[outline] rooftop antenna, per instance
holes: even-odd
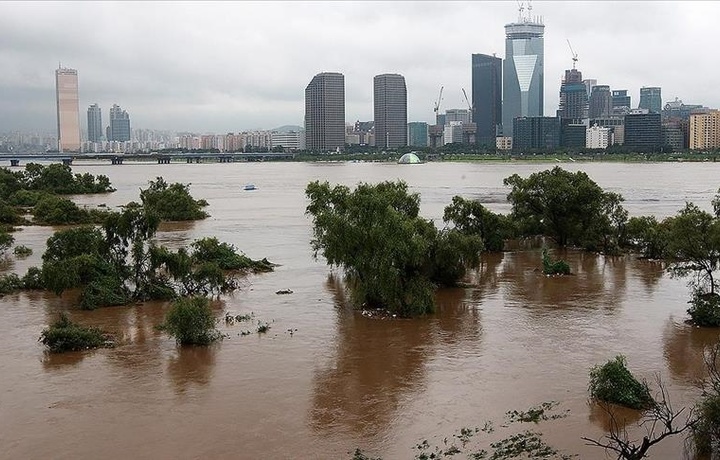
[[[522,2],[518,0],[519,12],[519,17],[518,22],[523,22],[524,18],[523,17],[524,6],[523,2]]]
[[[574,51],[569,40],[570,39],[566,39],[572,55],[573,67],[574,70],[576,67],[576,63],[578,60],[578,54],[575,52]]]

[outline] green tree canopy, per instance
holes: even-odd
[[[512,205],[511,217],[516,221],[522,235],[544,235],[552,238],[560,246],[575,245],[591,248],[608,248],[619,243],[624,222],[627,216],[620,204],[623,198],[619,195],[605,192],[583,172],[572,173],[555,166],[553,169],[531,174],[527,179],[515,174],[504,179],[504,184],[513,188],[507,197]]]
[[[150,181],[148,188],[140,191],[140,197],[143,205],[148,212],[156,213],[163,221],[176,221],[199,220],[206,218],[209,215],[201,209],[207,205],[206,200],[195,200],[189,193],[189,184],[183,184],[177,183],[169,184],[161,177],[157,177],[155,181]]]
[[[452,223],[461,233],[469,235],[479,235],[482,239],[486,250],[491,251],[502,251],[505,239],[509,238],[513,235],[512,224],[506,216],[494,213],[485,208],[478,200],[468,200],[458,196],[454,196],[450,205],[445,208],[443,219],[446,223]]]
[[[481,237],[465,235],[456,230],[438,231],[433,223],[418,216],[420,199],[417,193],[409,193],[405,182],[383,182],[376,185],[360,183],[354,191],[343,185],[332,186],[315,180],[306,187],[306,195],[310,201],[306,212],[313,217],[314,237],[311,244],[316,256],[321,253],[329,265],[343,267],[354,305],[384,308],[403,317],[430,312],[434,309],[433,289],[438,284],[454,284],[464,275],[466,268],[477,264],[483,247]]]

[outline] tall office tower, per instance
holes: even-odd
[[[528,15],[523,17],[522,10],[518,23],[513,23],[505,25],[506,37],[506,55],[503,67],[503,131],[506,136],[512,136],[513,130],[513,119],[520,117],[543,117],[544,91],[544,26],[540,18],[532,18]]]
[[[588,101],[590,97],[592,92],[592,88],[597,85],[597,79],[587,79],[582,82],[585,86],[588,99]]]
[[[102,122],[101,109],[97,103],[96,103],[88,107],[87,114],[88,138],[89,142],[100,142],[102,139]]]
[[[637,152],[650,152],[657,151],[662,145],[662,136],[661,117],[660,113],[631,113],[625,116],[624,135],[624,145],[632,149]]]
[[[129,116],[126,111],[121,109],[118,105],[114,104],[110,110],[109,141],[115,141],[120,142],[129,141],[131,137],[130,122]]]
[[[560,90],[560,98],[558,116],[564,119],[570,119],[578,123],[583,119],[588,118],[588,99],[585,85],[582,79],[582,74],[578,69],[565,70],[565,76],[562,82]]]
[[[305,119],[306,149],[316,151],[328,151],[344,148],[345,140],[345,107],[344,74],[332,72],[325,72],[315,75],[305,90]]]
[[[472,120],[476,125],[476,145],[493,148],[496,144],[496,138],[500,133],[502,125],[502,58],[481,54],[472,54]]]
[[[612,113],[612,98],[610,88],[608,85],[597,85],[593,87],[589,102],[589,118],[591,119],[607,117]]]
[[[646,109],[651,113],[661,113],[662,108],[661,87],[642,87],[640,90],[640,97],[639,108]]]
[[[631,96],[627,94],[629,92],[626,90],[612,90],[612,112],[619,115],[624,114],[630,111],[631,107]]]
[[[382,74],[374,77],[374,112],[375,142],[376,146],[386,148],[394,148],[408,145],[407,138],[407,91],[404,76],[397,74]]]
[[[58,151],[63,152],[79,152],[81,144],[80,135],[78,81],[77,70],[59,67],[55,72],[56,80],[57,126],[58,138]]]

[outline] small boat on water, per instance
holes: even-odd
[[[244,190],[248,191],[253,190],[257,190],[257,188],[254,184],[250,183],[251,184],[247,184],[244,186]]]

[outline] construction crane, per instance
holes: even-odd
[[[442,94],[443,92],[444,86],[441,86],[439,94],[437,101],[434,106],[433,110],[435,114],[436,124],[437,122],[439,109],[442,98]]]
[[[469,99],[464,88],[462,88],[462,92],[467,103],[469,110],[470,117],[470,121],[472,122],[473,114],[473,107],[469,100]]]
[[[576,68],[576,64],[578,60],[578,56],[576,52],[574,52],[574,51],[569,40],[570,39],[566,39],[572,55],[573,67],[574,70]]]

